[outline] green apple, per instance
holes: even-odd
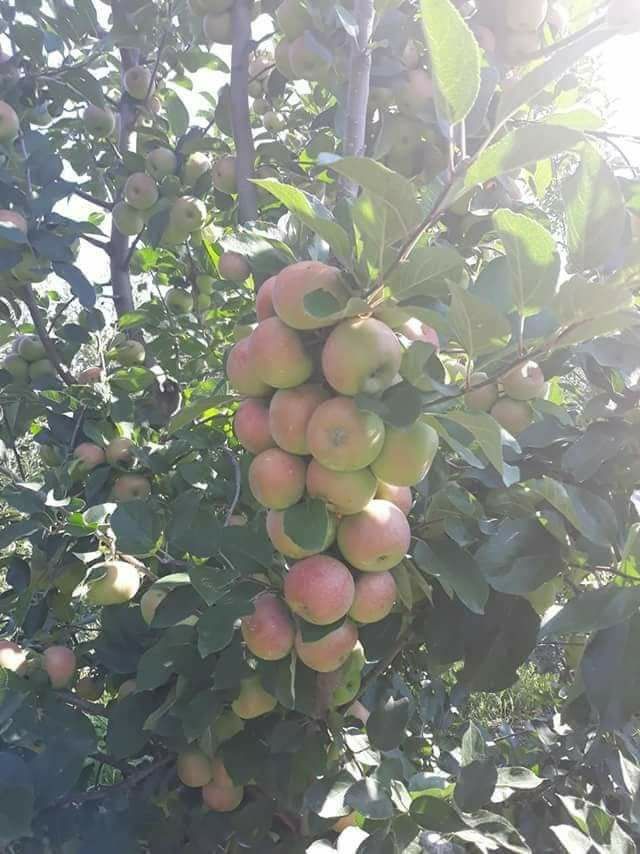
[[[4,359],[2,363],[2,369],[8,372],[12,377],[15,382],[24,383],[28,380],[29,374],[29,364],[17,354],[9,354]]]
[[[173,175],[177,168],[177,158],[174,152],[170,149],[166,147],[158,147],[147,154],[145,161],[145,166],[147,171],[154,179],[159,180],[167,176]]]
[[[188,157],[183,166],[181,172],[182,181],[187,186],[191,187],[195,185],[201,177],[211,170],[211,164],[207,155],[201,152],[194,152]]]
[[[120,233],[129,236],[134,236],[141,232],[145,225],[145,220],[141,212],[125,202],[121,201],[116,204],[112,211],[113,220],[116,227]]]
[[[145,356],[145,350],[144,345],[140,342],[132,339],[124,342],[116,346],[114,350],[108,355],[123,366],[132,366],[144,362]]]
[[[45,348],[40,339],[37,335],[24,335],[16,340],[15,350],[21,358],[28,362],[35,362],[44,358],[46,354]]]
[[[172,287],[167,293],[165,297],[166,304],[170,310],[177,314],[189,314],[193,309],[193,298],[190,293],[182,288],[176,287]]]
[[[93,104],[89,104],[85,110],[83,115],[83,119],[86,131],[92,136],[98,139],[103,139],[108,137],[114,132],[116,125],[116,121],[115,116],[112,111],[107,108],[101,108]]]
[[[52,362],[47,359],[42,359],[30,364],[29,369],[29,376],[32,381],[40,379],[44,377],[56,377],[56,369]]]

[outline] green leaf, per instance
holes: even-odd
[[[497,780],[497,770],[492,760],[488,759],[475,760],[462,767],[454,791],[454,800],[459,809],[465,812],[475,812],[488,803],[493,795]]]
[[[349,807],[367,818],[375,820],[388,820],[394,815],[394,807],[392,801],[379,782],[372,778],[366,778],[351,785],[344,798],[344,803]]]
[[[550,58],[538,65],[534,69],[505,89],[499,102],[495,121],[497,126],[501,125],[521,107],[528,103],[552,83],[557,80],[571,67],[577,62],[582,60],[587,52],[609,38],[611,34],[604,28],[588,31],[564,47],[556,48]]]
[[[404,299],[410,296],[421,295],[446,295],[449,281],[459,282],[464,270],[464,258],[453,248],[448,246],[419,244],[412,252],[407,261],[400,265],[389,278],[386,284],[394,295]]]
[[[241,617],[253,612],[254,607],[249,597],[244,598],[240,593],[236,596],[230,594],[223,599],[208,608],[200,618],[197,625],[198,635],[198,650],[203,658],[214,652],[218,652],[226,647],[232,641],[236,621]]]
[[[0,753],[0,842],[3,846],[8,845],[22,837],[29,836],[31,832],[31,822],[34,815],[34,791],[30,773],[27,765],[16,751]]]
[[[577,270],[590,270],[606,264],[621,246],[626,222],[626,214],[622,192],[616,176],[593,144],[583,143],[578,147],[579,163],[574,173],[562,183],[562,195],[564,199],[568,242],[572,266]]]
[[[375,748],[385,751],[393,750],[399,747],[405,736],[405,730],[409,717],[409,699],[405,696],[397,700],[390,696],[376,705],[367,722],[366,728],[370,743]]]
[[[600,317],[580,322],[575,326],[571,326],[561,335],[554,339],[551,350],[564,349],[568,347],[628,329],[631,329],[639,325],[638,311],[631,310],[622,310],[604,314]]]
[[[281,183],[274,178],[254,180],[254,183],[274,196],[305,225],[329,243],[336,255],[346,263],[352,256],[351,242],[349,236],[342,226],[338,224],[329,210],[315,197],[295,187]]]
[[[223,407],[232,399],[224,395],[212,395],[204,398],[199,398],[192,403],[180,410],[169,422],[167,426],[167,431],[172,435],[202,416],[213,416],[219,412],[219,407]]]
[[[472,556],[459,547],[453,541],[446,539],[430,545],[421,540],[417,540],[413,553],[414,560],[421,570],[438,579],[444,588],[454,592],[470,611],[482,615],[489,596],[490,588]]]
[[[161,535],[161,528],[157,510],[149,501],[135,500],[118,505],[111,517],[110,523],[116,539],[119,550],[123,553],[133,555],[147,555],[155,550]]]
[[[175,92],[170,91],[164,99],[164,104],[171,129],[175,136],[179,137],[185,134],[189,126],[189,113],[183,102]]]
[[[500,349],[508,343],[511,335],[511,326],[507,318],[496,311],[494,306],[484,302],[458,286],[450,284],[451,302],[447,318],[451,328],[453,339],[458,342],[471,358]]]
[[[505,593],[521,595],[534,591],[557,575],[562,562],[559,544],[536,519],[504,519],[493,534],[479,547],[475,554],[475,559],[489,584],[495,589]]]
[[[139,753],[147,743],[150,734],[144,728],[144,723],[157,704],[156,700],[149,693],[134,693],[118,701],[111,706],[108,722],[106,741],[108,752],[118,759],[122,759]]]
[[[421,219],[421,214],[413,184],[401,175],[373,159],[364,157],[346,157],[329,163],[330,169],[358,184],[377,200],[382,202],[389,210],[386,227],[389,241],[408,235]]]
[[[564,282],[550,305],[551,310],[556,318],[564,325],[572,325],[595,318],[601,321],[607,314],[631,307],[633,297],[631,291],[620,284],[611,282],[593,282],[577,275]]]
[[[435,86],[436,109],[441,120],[451,125],[459,123],[468,115],[476,101],[480,90],[481,53],[475,37],[457,9],[450,0],[421,0],[421,15],[426,42],[430,56],[432,74]]]
[[[96,299],[96,294],[93,286],[79,268],[71,264],[60,262],[54,262],[53,265],[54,272],[69,283],[72,293],[84,307],[91,308],[95,305]]]
[[[505,209],[499,209],[493,216],[493,223],[505,248],[510,274],[510,284],[514,303],[521,318],[536,314],[548,305],[555,293],[560,267],[560,258],[554,237],[539,223],[527,216]]]
[[[581,673],[587,697],[599,716],[600,725],[603,730],[620,730],[640,711],[640,660],[638,653],[640,642],[640,615],[636,615],[624,622],[599,631],[587,646],[581,661]]]
[[[476,725],[471,720],[468,726],[464,733],[461,743],[461,756],[460,761],[462,766],[465,766],[476,760],[480,760],[486,758],[486,746],[484,738]]]
[[[504,475],[505,469],[502,448],[501,430],[499,425],[492,417],[485,413],[474,413],[463,411],[448,412],[445,416],[437,416],[452,421],[466,429],[470,433],[481,448],[489,461],[500,474]]]
[[[456,185],[452,189],[450,196],[458,197],[474,186],[484,183],[505,173],[546,159],[559,153],[573,148],[585,139],[580,132],[568,128],[545,125],[530,125],[506,133],[500,140],[484,150]]]
[[[611,507],[604,499],[584,489],[565,484],[546,476],[541,479],[529,481],[525,485],[546,500],[589,540],[598,545],[608,547],[617,539],[617,523]]]
[[[320,551],[326,547],[330,523],[329,516],[325,502],[318,499],[310,499],[287,509],[284,514],[284,533],[302,549],[310,551]]]
[[[497,786],[521,790],[526,790],[535,789],[545,781],[528,768],[524,767],[511,766],[498,768]]]
[[[540,633],[541,638],[557,635],[578,633],[585,634],[617,625],[637,613],[640,606],[640,587],[620,587],[616,585],[610,585],[597,589],[584,591],[568,601],[564,606],[542,625]]]
[[[233,567],[225,564],[214,567],[206,565],[191,565],[188,570],[193,586],[208,605],[213,605],[223,597],[228,589],[239,576],[239,572]]]
[[[306,791],[304,797],[305,807],[322,818],[336,818],[346,815],[350,812],[349,807],[345,805],[344,798],[346,793],[355,781],[352,775],[343,770],[337,777],[315,781]]]

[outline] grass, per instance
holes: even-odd
[[[552,673],[544,674],[540,673],[533,663],[528,663],[520,668],[518,682],[510,688],[496,694],[478,693],[472,695],[464,714],[478,723],[491,727],[501,723],[514,725],[523,723],[553,709],[557,704],[557,694],[556,677]]]

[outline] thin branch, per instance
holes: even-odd
[[[157,575],[147,568],[144,563],[143,563],[134,557],[120,553],[118,553],[119,559],[135,567],[143,574],[153,581],[158,579]]]
[[[110,253],[110,243],[106,243],[99,241],[92,237],[84,233],[80,234],[80,238],[84,240],[97,248],[99,248],[104,251],[108,254]]]
[[[234,454],[229,449],[225,448],[224,451],[231,462],[234,470],[235,484],[234,496],[226,514],[224,524],[226,526],[230,525],[230,520],[235,511],[240,498],[241,488],[241,472],[239,463]]]
[[[75,297],[71,297],[71,298],[61,303],[52,317],[48,325],[47,330],[47,334],[50,334],[54,328],[57,321],[65,312],[75,299]]]
[[[26,481],[26,476],[21,457],[16,445],[14,436],[3,407],[2,411],[3,413],[3,420],[8,437],[9,445],[15,457],[17,466],[21,477],[22,481]]]
[[[25,302],[37,333],[43,345],[48,359],[54,366],[57,373],[65,384],[69,385],[75,383],[73,375],[66,370],[61,363],[52,340],[47,333],[43,318],[36,302],[34,293],[31,284],[26,283],[23,290]]]
[[[74,187],[73,194],[74,194],[90,203],[109,211],[113,209],[113,204],[107,201],[99,199],[88,193],[78,187]]]
[[[238,221],[242,223],[257,219],[257,203],[256,186],[250,182],[254,176],[255,152],[250,120],[248,93],[248,65],[251,46],[251,13],[249,0],[236,0],[232,8],[232,44],[230,98],[231,120],[236,152],[236,169],[238,193]]]
[[[101,787],[88,791],[75,793],[71,793],[60,802],[60,805],[68,805],[81,803],[98,800],[117,794],[128,791],[132,789],[157,771],[176,760],[172,754],[147,764],[129,776],[121,782],[114,785]]]
[[[372,60],[370,46],[375,12],[373,0],[355,0],[354,13],[358,31],[357,38],[352,39],[349,62],[349,76],[346,97],[345,126],[343,141],[343,155],[348,156],[360,156],[365,150],[368,105],[370,89],[370,76]],[[358,191],[358,184],[344,177],[339,184],[341,196],[355,198]]]
[[[108,717],[108,710],[103,706],[80,697],[76,694],[69,691],[60,691],[55,693],[56,698],[71,706],[92,716]]]

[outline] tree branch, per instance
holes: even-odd
[[[108,710],[102,705],[84,699],[75,694],[70,691],[60,691],[55,694],[56,697],[68,705],[93,716],[108,717]]]
[[[86,192],[78,187],[74,187],[73,194],[85,200],[90,203],[109,211],[113,209],[113,204],[107,201],[99,199],[91,194]]]
[[[367,115],[370,87],[371,58],[370,43],[375,12],[373,0],[355,0],[354,13],[358,28],[358,37],[352,40],[349,63],[349,77],[346,96],[345,127],[343,142],[343,155],[348,156],[360,156],[364,152],[366,136]],[[358,191],[358,184],[343,177],[340,182],[340,196],[355,198]]]
[[[28,283],[24,285],[23,291],[25,302],[37,333],[43,345],[48,359],[54,366],[57,373],[66,385],[70,385],[75,383],[75,378],[65,369],[61,363],[53,343],[47,332],[43,318],[36,302],[34,293],[31,284]]]
[[[251,45],[251,16],[249,0],[236,0],[232,9],[232,45],[230,99],[231,118],[236,151],[236,169],[238,192],[238,221],[242,223],[257,219],[257,204],[256,187],[250,182],[254,175],[255,155],[250,119],[248,95],[248,64]]]
[[[169,755],[145,765],[141,768],[133,773],[121,782],[110,786],[100,787],[90,791],[72,793],[65,797],[60,803],[60,805],[67,805],[76,804],[103,799],[112,795],[128,791],[132,789],[158,770],[175,761],[174,755]]]

